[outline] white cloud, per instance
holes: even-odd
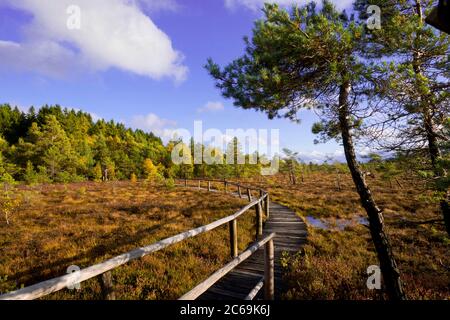
[[[151,113],[145,116],[141,115],[133,117],[132,121],[132,125],[140,129],[150,131],[154,131],[161,130],[169,126],[170,127],[176,126],[176,122],[171,120],[163,119],[156,115],[156,114]]]
[[[163,139],[164,143],[178,136],[178,129],[176,128],[177,122],[172,120],[164,119],[153,113],[145,115],[139,115],[132,118],[131,122],[131,126],[137,129],[143,130],[147,132],[151,132]]]
[[[91,116],[93,121],[96,122],[104,118],[102,118],[102,117],[95,113],[91,112],[89,112]]]
[[[319,164],[328,161],[328,163],[332,163],[337,162],[346,163],[346,159],[343,147],[331,152],[325,152],[316,150],[310,151],[303,151],[299,152],[299,160],[300,160],[306,163],[310,162]],[[363,157],[375,151],[371,148],[364,146],[359,146],[356,151],[359,161],[364,161]]]
[[[33,15],[31,22],[24,26],[24,40],[19,43],[2,41],[0,45],[0,63],[6,66],[11,66],[28,71],[28,70],[49,76],[64,76],[76,70],[103,71],[114,68],[155,79],[169,77],[179,82],[185,80],[188,70],[183,64],[183,55],[174,49],[170,38],[154,24],[152,20],[143,12],[143,5],[155,8],[161,8],[164,1],[170,6],[173,1],[164,0],[157,4],[157,0],[57,0],[6,0],[7,5],[23,10]],[[72,5],[80,6],[81,12],[81,29],[71,30],[67,26],[68,17],[67,8]]]
[[[20,43],[0,40],[0,64],[4,68],[13,68],[20,71],[27,71],[31,70],[37,73],[56,78],[61,78],[68,74],[72,70],[76,70],[75,65],[79,64],[76,60],[76,54],[55,42],[45,40],[32,42]],[[74,61],[73,65],[69,67],[68,61]]]
[[[208,102],[202,107],[197,110],[197,111],[201,113],[210,112],[214,112],[223,111],[225,108],[222,102]]]
[[[79,108],[67,107],[61,107],[64,109],[68,108],[66,109],[72,110],[76,112],[80,112],[87,113],[91,116],[93,121],[96,122],[100,120],[104,119],[104,118],[93,112],[85,111]]]
[[[345,162],[345,155],[343,149],[337,149],[333,152],[328,152],[328,153],[316,150],[310,151],[305,151],[299,152],[299,159],[307,163],[309,162],[316,163],[322,163],[326,161],[330,162],[332,163],[336,161],[341,162]]]
[[[273,0],[269,1],[265,0],[225,0],[225,6],[230,9],[235,9],[239,6],[244,6],[252,10],[257,10],[263,7],[264,3],[269,2],[273,3],[277,3],[283,6],[289,6],[295,4],[304,5],[312,1],[310,0]],[[333,2],[338,9],[346,9],[351,8],[352,4],[354,0],[335,0],[331,2]],[[321,4],[321,1],[315,1]]]

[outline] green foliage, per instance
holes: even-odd
[[[10,225],[10,217],[19,206],[20,206],[21,202],[17,195],[15,191],[15,186],[16,182],[11,175],[5,173],[0,176],[0,189],[1,187],[0,196],[0,211],[4,216],[7,224]]]
[[[153,182],[157,180],[161,176],[158,171],[158,169],[153,163],[151,160],[152,159],[146,159],[144,162],[144,170],[146,177],[147,180]]]
[[[376,5],[381,8],[383,24],[381,29],[369,32],[367,38],[367,44],[364,49],[364,56],[371,61],[379,83],[377,87],[377,94],[381,100],[379,112],[382,118],[383,130],[389,127],[390,135],[392,142],[382,141],[384,146],[395,150],[419,152],[427,155],[428,159],[426,166],[430,168],[436,177],[445,176],[445,170],[439,164],[441,158],[445,152],[445,144],[449,136],[445,129],[450,111],[450,92],[449,88],[450,64],[449,56],[450,48],[450,36],[437,30],[424,22],[425,18],[435,6],[436,1],[396,0],[357,0],[355,7],[364,20],[367,16],[367,6]],[[384,135],[378,135],[384,140]]]
[[[209,177],[216,178],[251,177],[260,173],[260,166],[256,164],[248,164],[251,156],[242,154],[240,142],[236,139],[227,147],[239,153],[234,157],[245,157],[246,164],[225,165],[221,164],[186,164],[176,165],[172,162],[171,153],[173,149],[180,141],[171,141],[165,147],[161,140],[151,133],[128,129],[122,124],[101,120],[94,122],[89,114],[63,109],[58,106],[44,106],[37,112],[32,108],[27,114],[5,105],[0,105],[0,123],[6,124],[0,130],[0,176],[6,173],[18,181],[22,181],[29,184],[57,182],[64,183],[89,180],[97,181],[110,180],[128,180],[133,173],[138,178],[150,179],[163,184],[163,178],[176,178]],[[211,150],[225,164],[228,156],[221,150]],[[189,159],[194,160],[194,149],[192,144],[189,152]],[[209,148],[199,144],[201,152]],[[1,136],[3,132],[5,139]]]
[[[252,39],[246,39],[246,54],[222,68],[210,59],[206,67],[209,72],[216,81],[216,85],[226,98],[233,98],[235,105],[247,109],[255,109],[266,113],[270,119],[283,117],[297,122],[299,110],[314,108],[321,116],[322,121],[313,126],[313,132],[319,135],[317,142],[340,138],[340,127],[337,121],[336,99],[343,84],[349,83],[352,88],[349,99],[354,102],[349,108],[348,120],[354,130],[361,128],[363,117],[361,98],[371,93],[371,73],[365,62],[359,58],[361,48],[364,44],[364,27],[351,17],[337,11],[330,1],[324,1],[320,9],[313,3],[300,8],[294,8],[289,12],[274,4],[266,4],[264,8],[264,17],[255,23]]]
[[[175,188],[175,182],[173,178],[166,178],[168,179],[164,179],[164,185],[167,187],[165,188],[171,189]]]
[[[34,170],[34,167],[31,161],[27,161],[27,163],[24,175],[23,174],[23,178],[26,183],[31,185],[39,182],[39,177],[38,173]]]
[[[24,287],[23,283],[20,287],[15,283],[10,281],[9,280],[7,275],[3,276],[0,276],[0,287],[4,288],[2,289],[4,290],[0,290],[0,294],[4,294],[10,292],[23,288]]]
[[[6,139],[0,138],[0,173],[7,172],[16,179],[31,183],[80,181],[90,179],[101,181],[106,171],[109,179],[127,179],[133,171],[140,176],[144,175],[143,163],[146,158],[150,158],[158,164],[167,156],[167,152],[160,139],[152,134],[147,134],[140,130],[133,131],[111,121],[107,122],[102,120],[94,122],[89,114],[72,110],[62,109],[58,106],[43,106],[37,113],[32,108],[27,114],[12,108],[8,105],[0,105],[0,135],[4,135]]]
[[[37,175],[38,179],[38,183],[48,183],[52,182],[50,178],[48,177],[47,173],[47,169],[43,166],[38,166],[38,170]]]
[[[8,187],[6,186],[8,186],[16,184],[16,182],[12,176],[8,173],[6,172],[1,175],[0,176],[0,185]]]
[[[97,163],[92,170],[92,176],[94,181],[97,182],[101,182],[102,180],[102,175],[103,177],[101,165],[98,163]]]

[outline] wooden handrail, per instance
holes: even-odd
[[[253,199],[251,191],[255,191],[259,192],[259,203],[255,205],[256,219],[256,241],[262,236],[263,232],[263,209],[266,214],[266,218],[268,219],[270,214],[269,205],[269,196],[268,192],[262,189],[245,186],[241,185],[240,183],[230,182],[226,180],[202,179],[199,178],[195,179],[191,179],[186,178],[182,179],[176,179],[184,182],[178,185],[188,187],[187,181],[191,181],[196,182],[196,188],[201,189],[201,182],[207,182],[207,192],[213,191],[211,183],[213,182],[221,184],[225,184],[225,193],[228,193],[227,185],[233,185],[238,188],[237,192],[238,198],[243,198],[242,189],[246,190],[247,197],[249,202],[252,202]],[[236,252],[237,240],[235,239],[237,236],[237,226],[233,224],[230,224],[230,245],[231,257],[236,257]]]
[[[254,299],[262,288],[263,288],[264,284],[264,277],[263,277],[252,290],[247,296],[245,299],[245,300],[249,301],[254,300]]]
[[[265,269],[266,286],[272,284],[274,275],[273,264],[270,260],[271,258],[273,260],[273,240],[276,234],[272,233],[263,239],[249,247],[249,248],[225,266],[216,272],[211,276],[207,279],[198,285],[193,289],[181,297],[179,300],[194,300],[196,299],[210,288],[222,278],[231,271],[251,256],[262,247],[266,245],[266,250],[272,251],[265,255],[266,257],[266,265],[272,266]],[[271,292],[273,292],[273,288],[266,288],[266,293],[266,299],[270,300],[273,299]],[[267,296],[268,292],[270,296]]]
[[[261,191],[264,193],[268,193],[267,191],[263,189],[250,186],[244,185],[238,182],[236,182],[225,180],[212,179],[192,178],[184,179],[186,178],[178,178],[174,180],[184,181],[182,182],[189,181],[198,182],[202,182],[202,181],[207,182],[222,183],[222,184],[225,182],[229,185],[240,187],[243,189],[248,189],[256,191]]]
[[[259,208],[264,200],[268,198],[268,194],[263,191],[264,195],[258,199],[253,201],[232,215],[221,219],[207,225],[196,228],[174,236],[160,241],[145,247],[142,247],[81,270],[76,272],[38,283],[0,296],[0,300],[30,300],[37,299],[58,291],[101,275],[129,262],[143,257],[147,255],[161,250],[185,240],[213,230],[225,224],[230,223],[230,226],[235,224],[236,220],[242,215],[250,209],[255,206]],[[235,229],[232,250],[237,256],[237,236],[236,227]],[[211,191],[210,183],[208,183],[208,190]],[[200,184],[204,180],[196,179]],[[269,207],[267,201],[265,206]],[[224,183],[224,181],[215,181]]]

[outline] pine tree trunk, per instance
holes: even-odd
[[[423,116],[424,126],[427,138],[429,155],[434,173],[437,177],[442,174],[438,168],[438,161],[441,156],[441,152],[439,146],[438,139],[434,124],[428,105],[423,105]]]
[[[420,87],[425,84],[423,79],[424,77],[422,70],[422,64],[421,60],[423,53],[416,49],[413,54],[413,68],[416,78],[416,89],[420,94],[421,113],[422,113],[424,127],[428,144],[429,155],[435,175],[439,175],[437,167],[437,162],[441,155],[438,143],[438,140],[433,119],[431,112],[431,104],[430,97],[422,92]],[[415,0],[415,8],[417,16],[418,16],[420,25],[423,25],[423,9],[420,0]],[[421,40],[421,34],[417,34],[417,40]]]
[[[428,151],[435,179],[438,179],[447,177],[448,172],[444,169],[439,168],[439,160],[441,157],[441,152],[439,147],[437,135],[435,131],[434,124],[432,120],[431,116],[427,116],[429,112],[428,110],[424,110],[424,124],[427,135],[428,147]],[[437,190],[438,191],[446,193],[441,201],[441,210],[445,224],[448,235],[450,235],[450,206],[449,202],[450,196],[448,190],[443,190],[438,185]],[[427,107],[423,108],[426,109]]]
[[[437,135],[435,131],[435,127],[432,118],[428,115],[429,111],[427,109],[423,111],[425,112],[424,121],[425,129],[427,134],[428,146],[429,155],[435,179],[445,178],[448,174],[446,170],[439,167],[439,160],[442,155],[439,147]],[[438,186],[437,189],[438,191],[446,193],[441,201],[441,210],[445,224],[448,235],[450,235],[450,209],[449,198],[450,198],[448,190],[444,190]]]
[[[438,136],[432,116],[430,113],[429,100],[426,96],[421,98],[423,104],[422,109],[424,129],[425,129],[428,146],[428,153],[430,160],[435,179],[445,178],[448,174],[446,170],[439,167],[439,160],[442,156],[441,151],[439,147]],[[438,185],[437,191],[447,193],[441,201],[441,210],[445,224],[448,235],[450,235],[450,208],[448,191],[440,189]],[[418,77],[422,77],[421,67],[417,62],[414,70],[417,76]],[[418,59],[417,54],[414,60]]]
[[[424,128],[426,133],[428,145],[428,151],[434,174],[436,179],[448,177],[445,169],[440,169],[438,163],[441,153],[439,146],[438,139],[433,118],[430,111],[430,101],[429,97],[422,95],[421,99],[422,105],[422,111],[424,124]],[[448,190],[441,190],[438,186],[438,191],[442,191],[446,193],[441,201],[441,210],[448,235],[450,235],[450,196]],[[421,61],[420,61],[422,53],[416,50],[413,55],[413,68],[417,79],[422,79],[423,77]],[[416,0],[416,13],[421,24],[423,23],[423,9],[420,1]],[[419,87],[422,83],[418,80],[417,81],[417,87]],[[419,40],[421,36],[418,34],[417,36]],[[418,89],[419,93],[420,89]]]
[[[402,300],[406,299],[402,286],[400,275],[392,250],[389,240],[384,228],[384,220],[381,211],[375,202],[358,163],[350,130],[348,103],[351,88],[351,84],[347,82],[341,86],[339,101],[339,118],[340,126],[347,163],[349,168],[363,207],[366,211],[369,219],[371,236],[377,253],[387,293],[390,299],[395,300]]]
[[[450,191],[447,191],[446,195],[445,195],[444,199],[441,200],[441,209],[443,216],[446,228],[448,235],[450,235]]]

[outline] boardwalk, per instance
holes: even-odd
[[[242,186],[238,183],[206,180],[208,184],[207,191],[219,193],[218,189],[212,189],[212,182],[224,185],[225,191],[234,186],[238,191],[230,193],[242,198],[242,189],[247,190],[247,196],[250,203],[231,215],[213,222],[136,249],[75,272],[41,282],[0,296],[0,300],[30,300],[42,298],[50,294],[90,279],[98,277],[102,284],[109,289],[104,292],[105,299],[114,299],[107,293],[112,290],[111,281],[106,279],[111,278],[111,271],[129,262],[159,251],[183,241],[211,231],[228,224],[230,231],[230,252],[237,257],[180,298],[184,300],[206,299],[211,300],[217,300],[246,299],[251,292],[251,299],[262,297],[255,294],[263,285],[263,279],[265,274],[269,283],[265,287],[265,297],[269,299],[278,298],[284,290],[281,271],[281,257],[283,252],[297,252],[306,241],[307,232],[305,223],[291,210],[276,203],[270,203],[270,216],[263,228],[263,214],[269,215],[267,208],[269,201],[269,195],[265,190]],[[236,229],[238,218],[253,208],[256,208],[256,234],[261,238],[243,252],[238,255],[237,244],[238,239]],[[261,196],[253,201],[252,194],[255,190]],[[194,180],[199,190],[206,190],[200,187],[202,180]],[[183,187],[188,187],[188,180],[184,179]],[[265,258],[264,249],[269,253]]]
[[[305,223],[291,210],[276,203],[270,203],[270,217],[267,221],[264,227],[264,235],[276,232],[275,243],[275,284],[276,299],[285,290],[281,275],[281,256],[283,252],[298,252],[303,244],[306,242],[307,231]],[[264,276],[264,249],[261,249],[250,258],[228,274],[200,297],[199,300],[244,300],[252,290]],[[261,298],[263,290],[261,290],[257,298]]]

